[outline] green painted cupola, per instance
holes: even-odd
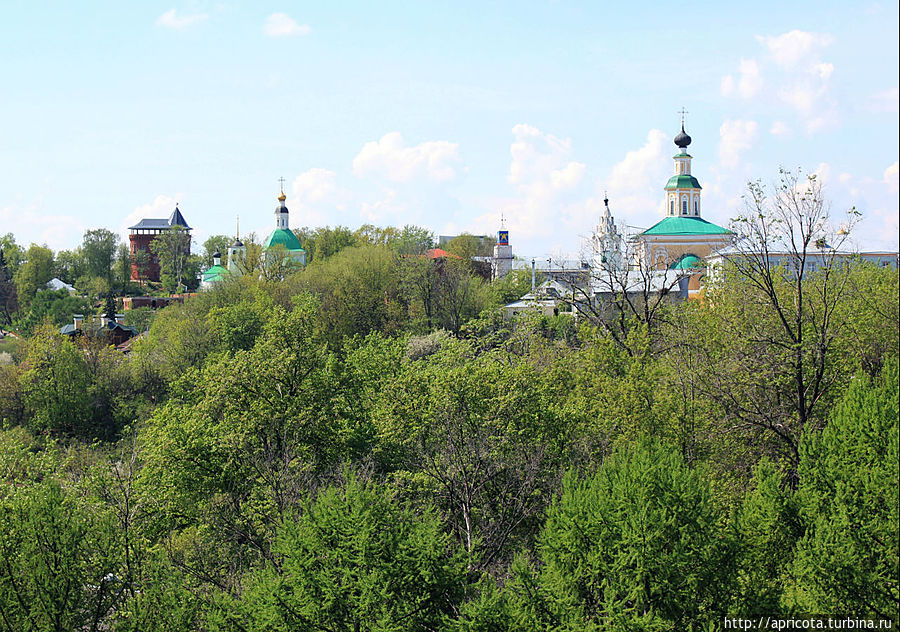
[[[700,217],[700,195],[702,187],[699,182],[691,173],[691,155],[687,153],[687,148],[693,139],[684,131],[684,124],[683,119],[681,131],[673,140],[680,151],[674,156],[675,166],[675,173],[668,181],[665,187],[666,195],[666,217]]]

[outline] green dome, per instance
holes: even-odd
[[[222,280],[228,271],[226,268],[220,265],[213,265],[202,274],[202,281],[207,282],[217,282]]]
[[[690,217],[684,216],[672,217],[670,216],[663,219],[650,228],[641,233],[643,235],[707,235],[720,234],[724,235],[733,234],[729,230],[697,217]]]
[[[274,246],[278,245],[282,246],[289,251],[300,251],[305,252],[296,236],[292,231],[282,228],[278,228],[271,233],[263,244],[263,249],[268,249]]]
[[[679,189],[701,189],[699,182],[696,178],[690,175],[673,175],[668,181],[665,187],[666,190]]]
[[[687,269],[696,269],[705,267],[705,263],[698,256],[691,254],[685,254],[671,264],[670,269],[682,270]]]

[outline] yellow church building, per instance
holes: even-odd
[[[702,268],[704,260],[714,252],[730,244],[734,233],[702,218],[701,185],[691,172],[691,155],[686,152],[692,138],[684,132],[684,122],[681,131],[673,140],[680,151],[674,156],[675,172],[665,186],[666,198],[665,217],[654,225],[634,236],[635,254],[644,265],[656,270]],[[691,281],[692,289],[699,289],[699,274]]]

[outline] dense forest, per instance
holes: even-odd
[[[720,630],[724,616],[841,613],[900,621],[898,421],[898,271],[857,262],[811,273],[794,282],[779,269],[765,279],[741,270],[706,286],[702,300],[666,302],[650,321],[618,308],[619,336],[593,317],[525,315],[506,320],[497,308],[530,289],[530,274],[516,273],[494,284],[480,279],[465,256],[436,267],[395,240],[346,233],[348,238],[311,256],[310,265],[273,278],[248,273],[165,309],[140,314],[148,331],[125,355],[98,339],[62,337],[50,311],[27,312],[44,291],[20,298],[15,317],[28,324],[29,336],[3,346],[10,358],[0,369],[0,630],[320,631]],[[53,254],[32,252],[0,267],[0,291],[27,264],[53,266]],[[107,285],[115,283],[114,256],[106,269]],[[67,318],[76,307],[56,308]]]

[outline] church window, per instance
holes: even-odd
[[[687,199],[683,199],[682,202],[682,214],[687,216],[688,212],[688,204]]]
[[[696,199],[694,202],[694,216],[699,215],[699,203]]]
[[[670,202],[670,214],[674,215],[675,211],[675,201],[673,198]]]

